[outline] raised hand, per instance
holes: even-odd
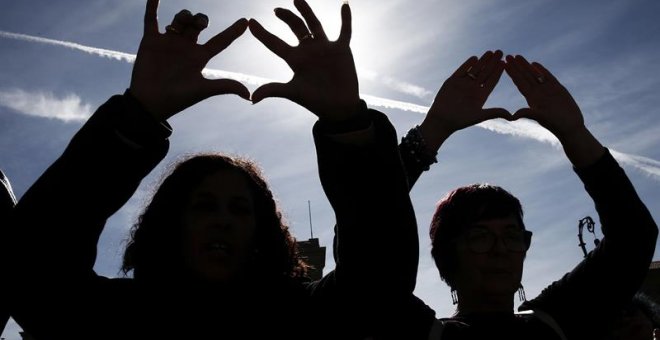
[[[453,133],[464,128],[495,118],[511,119],[511,114],[503,108],[490,108],[484,109],[483,106],[499,80],[504,70],[504,63],[501,59],[503,54],[500,50],[493,52],[488,50],[479,59],[475,56],[469,58],[445,81],[436,96],[434,101],[421,126],[422,133],[430,152],[435,152],[439,148],[443,141]]]
[[[534,120],[554,134],[560,141],[569,160],[577,167],[581,167],[591,164],[601,157],[605,150],[600,143],[585,126],[583,116],[577,104],[566,88],[542,65],[535,62],[530,64],[523,56],[512,56],[508,55],[506,59],[506,70],[516,86],[526,99],[529,107],[520,109],[513,115],[514,119],[526,118]]]
[[[256,103],[268,97],[279,97],[288,99],[306,108],[321,119],[332,121],[342,121],[351,118],[359,106],[358,82],[353,57],[349,45],[351,37],[351,13],[348,4],[343,4],[341,10],[342,24],[340,34],[336,41],[329,41],[321,24],[305,0],[294,0],[294,4],[304,19],[285,9],[279,8],[275,10],[276,16],[286,23],[298,38],[299,46],[291,46],[265,29],[254,19],[250,19],[249,26],[251,33],[270,50],[285,61],[294,72],[293,78],[287,83],[269,83],[258,88],[252,95],[252,102]]]
[[[531,64],[522,56],[510,56],[506,56],[506,71],[528,103],[529,107],[520,109],[512,116],[516,119],[525,118],[534,120],[547,129],[560,139],[584,128],[584,122],[582,114],[577,104],[566,88],[542,65],[535,62]]]
[[[163,34],[159,33],[157,17],[158,0],[147,0],[144,24],[144,34],[138,52],[131,80],[130,91],[133,95],[156,119],[164,120],[206,98],[221,94],[235,94],[249,100],[249,90],[237,81],[225,79],[210,80],[203,77],[201,73],[208,61],[226,48],[247,29],[247,20],[242,18],[204,44],[196,44],[200,32],[208,26],[208,17],[200,13],[193,16],[187,9],[179,12]]]

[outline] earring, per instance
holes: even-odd
[[[523,285],[521,283],[517,292],[518,292],[519,300],[522,302],[527,301]]]
[[[453,305],[457,305],[458,303],[458,298],[456,290],[453,288],[452,287],[450,294],[451,292],[451,296]]]

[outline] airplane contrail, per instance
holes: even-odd
[[[527,121],[520,121],[510,122],[498,120],[491,120],[476,125],[482,128],[496,133],[532,139],[555,146],[559,146],[559,142],[551,133],[535,123]],[[0,37],[4,38],[64,47],[102,57],[124,62],[133,63],[137,57],[133,54],[83,45],[76,43],[4,31],[0,31]],[[660,162],[646,157],[624,153],[610,149],[613,156],[621,163],[635,168],[655,179],[660,181]],[[360,93],[361,98],[373,106],[390,109],[395,109],[423,114],[428,113],[429,107]],[[252,75],[221,70],[205,68],[202,72],[208,78],[224,78],[233,79],[248,84],[258,86],[274,81],[269,79]],[[396,86],[389,85],[394,89],[399,89],[408,95],[412,92],[417,93],[420,97],[428,95],[422,87],[407,83],[401,83]],[[390,83],[397,82],[391,78],[381,77],[377,79],[386,79]]]

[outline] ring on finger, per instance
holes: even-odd
[[[541,84],[545,83],[546,79],[541,75],[540,75],[536,77],[537,82],[540,84]]]
[[[165,28],[165,30],[167,33],[180,34],[181,32],[176,28],[172,25],[167,25]]]
[[[314,35],[312,33],[308,33],[306,34],[299,39],[301,42],[306,40],[309,39],[314,39]]]
[[[472,80],[476,80],[477,79],[477,75],[476,75],[473,73],[469,71],[465,73],[467,74],[466,75],[472,79]]]

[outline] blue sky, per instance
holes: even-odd
[[[445,1],[436,0],[353,0],[353,49],[360,79],[360,89],[371,106],[387,113],[400,135],[421,121],[439,86],[466,58],[494,48],[542,62],[571,91],[583,111],[587,125],[603,144],[613,149],[656,221],[660,220],[660,86],[660,2],[653,0],[591,0],[585,1],[539,0]],[[135,53],[142,34],[143,0],[92,0],[86,1],[0,0],[0,166],[10,178],[18,197],[56,159],[90,113],[112,95],[123,92],[130,80],[131,64],[115,56]],[[480,181],[501,185],[523,201],[526,224],[535,234],[526,263],[523,281],[529,299],[578,263],[582,256],[576,236],[578,219],[588,215],[596,218],[593,206],[562,152],[535,123],[492,122],[455,133],[439,152],[439,163],[423,176],[411,193],[420,229],[420,265],[416,292],[443,317],[453,312],[448,288],[440,281],[429,254],[428,224],[436,201],[454,187]],[[108,223],[100,242],[96,270],[106,276],[117,276],[125,234],[166,165],[184,153],[215,150],[250,156],[262,165],[298,239],[309,238],[307,200],[311,201],[315,237],[329,247],[334,216],[319,185],[311,129],[316,117],[296,105],[280,99],[267,99],[255,106],[231,95],[208,99],[169,120],[174,129],[168,158],[147,178],[134,197]],[[179,9],[208,13],[212,24],[199,38],[202,43],[240,17],[256,17],[264,26],[293,43],[295,38],[271,11],[276,7],[294,8],[289,0],[212,1],[208,0],[161,0],[159,14],[161,31]],[[248,33],[209,63],[209,69],[236,72],[253,90],[260,77],[285,81],[292,77],[289,68]],[[526,104],[507,76],[503,76],[486,106],[501,106],[513,112]],[[333,38],[339,31],[339,0],[308,0]],[[17,326],[11,324],[2,335],[8,339],[18,339]],[[93,48],[66,47],[69,42]],[[329,252],[326,270],[334,266]],[[109,50],[106,58],[99,49]]]

